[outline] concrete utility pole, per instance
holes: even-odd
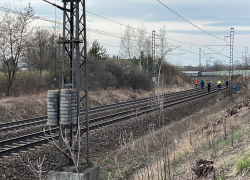
[[[152,59],[153,57],[152,64],[152,95],[154,98],[155,94],[155,83],[156,79],[155,70],[155,31],[152,31]]]

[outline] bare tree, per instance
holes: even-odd
[[[42,180],[46,178],[43,178],[42,174],[46,172],[46,171],[41,170],[43,169],[43,165],[45,158],[46,160],[45,154],[42,159],[39,156],[38,160],[34,161],[30,160],[30,159],[28,156],[27,163],[25,163],[21,158],[22,163],[27,167],[29,168],[29,169],[38,180]]]
[[[160,79],[161,73],[162,63],[166,60],[166,56],[169,51],[168,42],[167,44],[166,37],[166,29],[164,25],[163,28],[160,28],[159,37],[160,42],[158,50],[158,58],[159,56],[158,63],[158,88],[160,84]]]
[[[149,64],[148,60],[151,55],[152,45],[151,37],[149,37],[146,39],[145,48],[145,54],[147,58],[147,75],[148,73],[149,68],[148,65]]]
[[[51,48],[49,43],[54,44],[54,42],[51,43],[50,37],[50,33],[48,30],[40,28],[41,27],[36,27],[34,32],[34,36],[30,39],[32,40],[30,45],[29,47],[30,51],[31,51],[29,56],[31,56],[29,64],[34,67],[34,68],[39,70],[40,77],[39,84],[41,84],[42,71],[48,67],[50,62],[49,61],[48,59],[49,55],[49,51],[53,51],[53,47]]]
[[[24,13],[20,14],[15,14],[8,12],[1,13],[0,16],[0,60],[2,63],[3,69],[4,69],[6,73],[7,83],[6,95],[9,96],[11,87],[14,80],[18,65],[19,60],[22,56],[23,49],[27,46],[27,39],[29,35],[29,27],[31,20],[32,22],[32,17],[34,14],[34,9],[29,5],[25,8],[24,9]]]
[[[136,46],[137,44],[136,49],[135,56],[138,57],[139,57],[139,69],[142,70],[142,64],[141,51],[142,53],[145,49],[146,45],[146,30],[147,32],[146,26],[145,28],[142,24],[141,27],[140,26],[137,30],[137,34],[135,39],[136,41]]]
[[[133,58],[134,56],[134,49],[135,37],[135,33],[133,28],[129,26],[127,26],[127,28],[125,30],[124,34],[121,38],[120,49],[120,53],[123,58]]]

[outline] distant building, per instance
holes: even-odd
[[[18,63],[17,67],[20,68],[24,68],[28,67],[27,63]]]
[[[28,64],[26,63],[18,63],[17,68],[21,70],[27,70],[28,68]]]

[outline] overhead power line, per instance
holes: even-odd
[[[138,28],[135,28],[131,26],[127,25],[124,24],[111,19],[105,17],[94,13],[93,12],[85,11],[88,13],[98,17],[109,21],[123,26],[132,28],[133,29],[138,30]],[[190,43],[186,42],[173,39],[169,38],[166,38],[166,39],[178,42],[192,45],[200,47],[203,47],[203,45]],[[218,39],[225,40],[223,39],[222,39],[213,35],[209,33],[211,35],[217,38]],[[153,33],[149,32],[146,32],[146,33],[151,35]],[[62,3],[62,1],[58,0],[57,1]],[[213,44],[216,40],[212,43],[210,44]],[[177,15],[179,16],[178,13]],[[197,28],[199,28],[198,26]],[[207,31],[206,33],[208,33]]]
[[[181,18],[189,23],[200,30],[206,33],[207,34],[208,34],[218,39],[225,41],[225,40],[214,35],[202,29],[188,20],[182,16],[180,15],[176,12],[163,3],[159,0],[157,0],[157,1],[171,11]]]
[[[93,29],[89,28],[86,29],[90,31],[90,32],[97,33],[109,36],[116,38],[119,38],[123,36],[120,34],[114,33],[98,30]],[[3,11],[18,14],[24,15],[28,16],[27,15],[21,12],[9,9],[2,7],[0,7],[0,10]],[[175,40],[170,38],[166,38],[167,40],[171,40],[176,42],[188,44],[200,47],[202,47],[205,45],[194,44],[182,41]],[[52,23],[56,22],[55,21],[50,19],[45,18],[38,16],[32,16],[33,19],[36,19],[46,21]],[[125,25],[123,24],[109,19],[95,14],[94,13],[90,13],[105,19],[125,26],[128,27],[128,25]],[[58,21],[57,21],[59,24],[63,24],[62,22]],[[226,57],[227,57],[226,55],[219,53],[217,53],[222,55]],[[208,48],[209,49],[213,51],[215,51],[214,49]],[[189,50],[189,53],[195,54],[197,53],[190,52]],[[131,28],[136,29],[136,28],[131,27]],[[188,52],[187,50],[183,52]],[[182,48],[184,49],[183,46]],[[147,31],[146,33],[148,33]]]
[[[222,53],[212,49],[206,46],[204,46],[214,52],[218,53],[219,54],[228,58],[231,58],[223,54]]]

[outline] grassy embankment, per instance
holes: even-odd
[[[129,132],[122,135],[120,148],[110,153],[113,156],[108,156],[96,163],[101,165],[102,169],[102,179],[133,179],[138,180],[147,179],[194,179],[197,177],[192,169],[196,167],[196,160],[203,159],[209,160],[214,162],[213,166],[213,170],[205,172],[206,176],[199,179],[250,179],[250,173],[248,173],[250,166],[250,114],[249,105],[245,102],[250,102],[250,92],[245,89],[241,89],[237,95],[234,95],[234,102],[230,102],[226,98],[222,99],[218,98],[215,105],[202,109],[197,113],[156,131],[153,126],[148,135],[139,139],[133,140]],[[232,110],[228,110],[230,107]]]
[[[17,97],[2,97],[0,100],[0,123],[8,122],[13,121],[36,117],[45,116],[47,112],[47,105],[46,107],[47,99],[47,92],[42,92],[44,93],[39,93],[35,95],[24,95]],[[109,104],[135,99],[142,98],[150,96],[151,92],[142,90],[134,90],[128,89],[122,88],[124,89],[110,90],[103,90],[89,91],[89,103],[91,107],[107,104]],[[188,84],[185,88],[180,88],[175,86],[172,88],[164,89],[163,92],[165,93],[182,90],[190,88]],[[156,95],[163,90],[160,89],[156,89]]]

